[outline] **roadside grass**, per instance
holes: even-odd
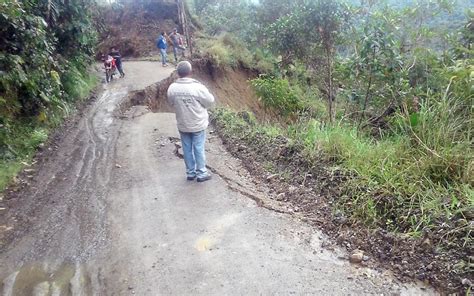
[[[418,147],[413,147],[410,137],[397,135],[377,141],[358,133],[355,128],[340,126],[322,128],[313,126],[309,130],[290,135],[291,138],[304,139],[305,149],[309,151],[309,156],[321,149],[327,158],[337,164],[355,173],[358,177],[350,181],[345,188],[346,197],[340,204],[344,211],[370,224],[381,225],[391,231],[407,233],[418,235],[421,230],[428,230],[432,224],[439,220],[446,221],[473,206],[471,193],[460,180],[453,182],[446,179],[452,177],[449,172],[452,166],[465,166],[468,160],[463,158],[472,157],[472,152],[464,145],[438,151],[442,160],[427,154]],[[433,175],[434,170],[448,175],[441,177],[437,174]],[[467,152],[463,157],[459,151]]]
[[[321,159],[345,170],[355,177],[344,183],[341,196],[337,198],[337,208],[356,221],[363,221],[368,227],[381,227],[389,231],[419,238],[426,231],[445,231],[440,242],[445,246],[455,243],[463,247],[472,245],[472,234],[469,230],[469,224],[474,206],[472,171],[474,150],[468,141],[469,133],[459,133],[464,129],[469,127],[469,121],[460,126],[438,118],[436,125],[427,123],[435,118],[420,116],[420,124],[410,127],[414,134],[398,131],[379,139],[375,139],[358,131],[355,127],[341,123],[333,126],[326,126],[315,119],[311,119],[284,127],[278,124],[261,124],[247,114],[244,119],[237,113],[219,108],[213,115],[223,128],[225,135],[241,138],[250,145],[263,141],[268,145],[272,145],[277,137],[286,137],[292,145],[296,145],[302,148],[308,162],[317,163]],[[437,112],[442,113],[447,104],[423,106],[420,114],[424,114],[424,108],[430,108],[430,113]],[[445,138],[456,134],[460,137],[455,141]],[[423,135],[429,128],[432,136]],[[434,141],[433,134],[437,134],[438,140]],[[401,119],[405,120],[404,115],[400,114]],[[421,143],[415,138],[420,138]]]
[[[65,91],[70,99],[70,101],[78,102],[87,98],[91,91],[93,89],[97,86],[98,82],[97,76],[92,73],[84,71],[80,71],[77,67],[73,66],[68,69],[68,70],[63,76],[62,81]]]
[[[262,73],[270,72],[274,70],[274,66],[276,62],[275,57],[265,50],[259,49],[255,49],[252,53],[243,42],[230,33],[225,33],[218,36],[213,37],[202,34],[196,36],[197,49],[199,48],[198,56],[210,58],[216,66],[225,68],[228,67],[235,68],[239,66],[250,69],[256,70]]]
[[[46,128],[36,127],[33,124],[25,122],[19,122],[8,126],[9,133],[16,136],[5,139],[2,139],[5,148],[1,151],[0,168],[0,192],[4,190],[11,180],[31,159],[37,147],[42,143],[47,140],[48,135],[48,131]],[[1,136],[6,136],[3,132]]]
[[[85,99],[96,86],[98,82],[96,75],[85,71],[80,71],[73,63],[61,77],[61,82],[64,88],[67,98],[59,107],[40,114],[37,118],[32,118],[7,122],[1,127],[0,134],[0,141],[1,145],[0,154],[0,193],[3,192],[13,179],[25,166],[30,164],[33,157],[40,146],[47,141],[50,132],[74,112],[77,103]],[[48,118],[38,118],[46,116]]]
[[[17,175],[19,173],[23,166],[19,161],[7,161],[1,160],[0,163],[0,192],[2,192],[9,183],[11,181],[12,177]]]
[[[379,137],[373,137],[369,130],[362,129],[356,124],[339,115],[337,124],[329,125],[324,122],[324,106],[314,102],[322,102],[316,97],[307,98],[305,89],[295,86],[283,88],[274,85],[281,80],[273,77],[261,77],[251,81],[264,105],[271,110],[278,111],[279,117],[272,123],[261,124],[253,123],[252,128],[264,133],[273,126],[278,126],[280,135],[285,137],[302,148],[308,162],[315,163],[322,159],[342,168],[355,177],[344,184],[343,195],[338,200],[338,208],[357,221],[362,221],[368,225],[379,226],[389,231],[404,233],[415,237],[447,223],[462,223],[465,227],[457,228],[450,224],[455,231],[450,234],[463,236],[468,243],[472,242],[472,236],[468,229],[468,225],[473,218],[474,204],[473,190],[474,184],[474,149],[472,135],[474,124],[472,97],[457,96],[447,88],[444,94],[428,94],[421,103],[417,112],[408,113],[407,108],[401,108],[395,115],[388,118],[387,127]],[[294,99],[289,106],[287,102],[288,98]]]

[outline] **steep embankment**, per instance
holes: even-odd
[[[178,26],[178,16],[177,7],[175,2],[157,1],[147,3],[135,2],[131,2],[122,6],[114,6],[109,8],[105,8],[98,23],[101,23],[100,34],[100,42],[98,46],[97,57],[102,54],[108,52],[111,46],[117,47],[124,57],[141,57],[153,55],[156,51],[155,42],[161,31],[169,32]]]
[[[194,67],[194,73],[193,77],[205,84],[216,97],[216,105],[220,107],[228,107],[234,110],[239,111],[245,110],[250,111],[257,115],[263,114],[261,105],[254,91],[248,83],[248,79],[255,76],[255,73],[244,69],[220,68],[215,67],[211,61],[202,59],[193,61]],[[176,73],[170,77],[154,85],[152,85],[143,90],[137,91],[132,94],[129,101],[122,103],[121,109],[125,110],[133,105],[146,105],[156,112],[172,112],[171,108],[168,104],[166,98],[166,92],[169,85],[177,78]]]

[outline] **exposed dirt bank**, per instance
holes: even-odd
[[[247,80],[257,75],[249,70],[241,69],[216,69],[208,60],[193,60],[193,77],[206,85],[215,96],[217,106],[230,108],[239,111],[250,111],[258,115],[263,114],[262,107],[255,93],[249,84]],[[132,92],[129,100],[123,102],[120,109],[126,110],[135,105],[140,105],[147,106],[154,112],[173,112],[166,99],[166,92],[169,86],[174,80],[178,78],[175,72],[170,77],[158,83],[149,86],[142,90]]]
[[[170,32],[178,26],[178,16],[176,2],[162,1],[138,2],[131,1],[121,5],[116,4],[109,8],[104,7],[99,16],[98,24],[101,24],[100,42],[97,53],[99,58],[101,53],[108,53],[111,46],[116,46],[124,57],[142,57],[151,55],[157,52],[156,45],[156,41],[161,31]]]

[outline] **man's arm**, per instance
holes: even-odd
[[[203,107],[207,109],[213,106],[215,100],[214,96],[210,93],[206,86],[199,84],[199,86],[200,86],[198,91],[199,97],[199,101]]]
[[[171,36],[173,35],[167,35],[166,38],[167,42],[171,45],[173,45],[172,37]]]
[[[170,104],[173,108],[175,104],[174,103],[174,97],[173,99],[172,94],[170,90],[171,90],[171,87],[169,87],[167,91],[167,100],[169,104]]]

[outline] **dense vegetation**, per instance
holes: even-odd
[[[63,118],[73,110],[76,101],[85,97],[95,84],[95,78],[87,73],[87,67],[90,63],[96,41],[96,32],[91,20],[94,1],[90,0],[59,1],[51,0],[0,0],[0,192],[11,178],[32,155],[39,144],[46,140],[49,130],[61,122]]]
[[[229,133],[240,135],[251,143],[256,135],[285,136],[296,147],[302,147],[309,163],[324,159],[356,176],[344,185],[343,193],[336,206],[354,221],[363,221],[366,226],[418,238],[428,234],[436,234],[436,250],[473,250],[472,227],[474,215],[474,153],[473,149],[474,67],[473,59],[474,21],[473,3],[423,0],[415,1],[376,1],[346,2],[329,0],[299,1],[229,1],[195,0],[195,11],[200,15],[208,34],[200,38],[203,54],[223,65],[238,65],[259,70],[263,74],[251,82],[263,105],[274,116],[272,120],[256,124],[227,112],[218,112],[217,116]],[[472,259],[466,257],[451,265],[449,272],[467,275],[472,269]]]

